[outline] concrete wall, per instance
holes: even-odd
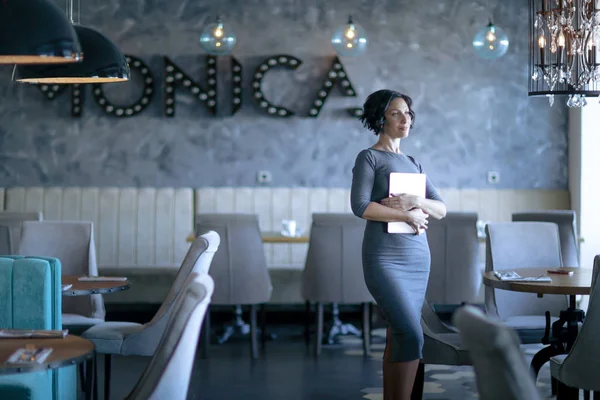
[[[527,97],[528,22],[527,2],[489,0],[490,12],[486,9],[487,1],[291,0],[152,1],[94,0],[82,2],[81,23],[99,30],[115,41],[125,53],[137,56],[148,64],[155,78],[153,103],[140,114],[126,119],[107,115],[97,106],[88,87],[82,118],[71,118],[68,91],[49,102],[35,86],[10,83],[11,67],[0,67],[0,186],[254,186],[258,170],[272,171],[272,186],[349,187],[355,155],[376,139],[343,110],[347,107],[360,107],[368,94],[380,88],[393,88],[413,96],[417,120],[411,136],[402,144],[404,151],[417,157],[438,187],[461,188],[567,189],[567,115],[563,100],[550,108],[546,99]],[[168,56],[199,83],[205,82],[205,56],[198,39],[203,27],[219,12],[236,30],[238,42],[233,54],[243,65],[244,104],[238,113],[227,117],[231,91],[230,58],[218,59],[220,116],[216,117],[186,91],[178,88],[176,117],[168,118],[163,115],[163,56]],[[371,46],[363,57],[341,59],[358,95],[353,98],[343,97],[334,88],[318,118],[306,117],[335,55],[329,40],[337,26],[344,23],[350,13],[367,31]],[[251,84],[255,67],[267,56],[282,53],[292,54],[304,62],[297,70],[271,70],[264,79],[264,92],[273,102],[297,111],[294,118],[280,119],[267,116],[251,100]],[[505,29],[511,42],[507,56],[495,62],[477,59],[470,46],[474,33],[486,23],[490,13],[497,24]],[[137,74],[132,83],[105,85],[106,96],[114,103],[126,104],[139,96],[141,88]],[[493,187],[487,183],[487,171],[499,171],[501,180]]]

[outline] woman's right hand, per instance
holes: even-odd
[[[427,229],[428,219],[429,214],[424,213],[420,208],[416,208],[407,212],[407,217],[405,222],[415,230],[415,234],[419,234],[421,229]]]

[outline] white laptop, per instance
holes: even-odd
[[[394,194],[406,193],[422,197],[425,197],[426,193],[426,175],[419,173],[403,173],[391,172],[389,179],[389,195]],[[388,233],[405,233],[414,234],[415,232],[411,226],[404,222],[392,222],[388,224],[387,229]],[[424,229],[421,229],[419,233],[423,233]]]

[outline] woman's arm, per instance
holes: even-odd
[[[420,209],[425,213],[436,219],[440,219],[446,216],[446,205],[441,201],[422,197],[404,193],[405,194],[392,194],[392,197],[386,198],[381,201],[382,206],[394,209],[403,212],[415,209]]]
[[[447,210],[445,205],[442,201],[438,200],[429,199],[420,197],[417,197],[416,207],[421,209],[424,212],[434,218],[439,220],[445,217]]]
[[[418,208],[413,209],[409,211],[404,211],[384,206],[375,202],[370,202],[362,216],[365,219],[383,222],[404,222],[411,226],[415,231],[416,234],[419,234],[421,229],[427,229],[428,219],[427,221],[428,215]]]

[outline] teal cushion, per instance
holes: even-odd
[[[53,323],[54,321],[53,315],[54,309],[52,302],[52,286],[50,266],[46,260],[28,258],[15,260],[13,266],[13,327],[20,329],[54,329]]]
[[[19,400],[23,399],[40,400],[52,400],[52,375],[51,371],[42,371],[38,372],[0,376],[0,399],[4,399]]]

